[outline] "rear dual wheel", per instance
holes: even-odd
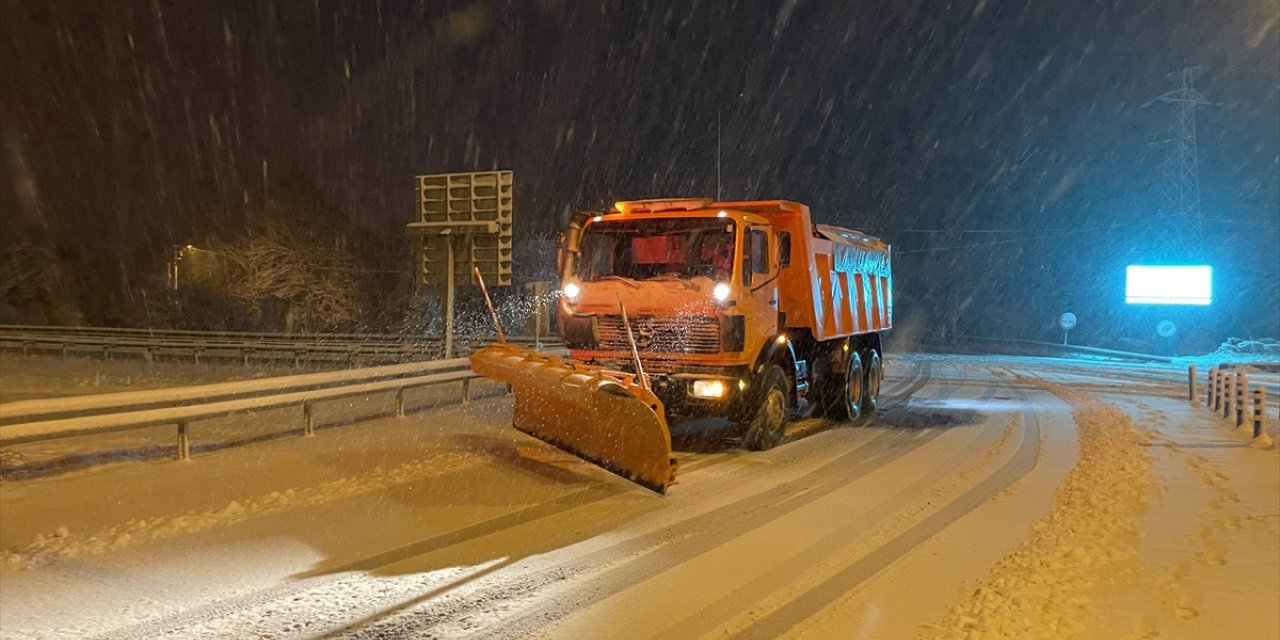
[[[879,351],[873,348],[864,350],[850,350],[844,358],[843,368],[826,385],[825,411],[826,417],[839,421],[857,422],[877,410],[882,377],[882,365]]]
[[[867,350],[865,381],[862,408],[862,415],[869,416],[877,410],[883,373],[882,361],[878,350],[873,348]]]

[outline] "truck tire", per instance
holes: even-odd
[[[784,437],[785,425],[790,414],[787,379],[781,368],[776,365],[769,365],[765,370],[756,388],[755,405],[749,414],[751,419],[743,425],[744,431],[743,442],[746,447],[752,450],[767,450],[780,443]]]
[[[840,409],[842,421],[857,422],[863,415],[862,411],[865,403],[865,375],[862,357],[858,351],[854,350],[850,352],[844,376]]]
[[[860,351],[853,350],[848,353],[841,371],[834,370],[829,373],[828,379],[822,382],[824,391],[822,397],[824,416],[828,419],[839,422],[849,421],[856,422],[864,415],[866,384],[867,380]]]
[[[862,410],[862,415],[869,416],[878,409],[878,402],[883,374],[883,366],[879,351],[873,348],[867,351],[865,380],[864,387]]]

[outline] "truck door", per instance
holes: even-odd
[[[772,335],[778,331],[778,297],[777,280],[778,272],[770,245],[770,231],[764,227],[748,227],[744,234],[742,281],[743,288],[750,302],[747,321],[760,328],[761,333]]]

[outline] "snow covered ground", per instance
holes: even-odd
[[[313,438],[282,438],[208,451],[186,463],[162,459],[107,465],[0,483],[0,638],[380,638],[384,637],[835,638],[1280,638],[1280,452],[1250,443],[1249,434],[1185,400],[1185,372],[1177,368],[1028,358],[919,355],[891,359],[882,413],[864,426],[797,424],[793,442],[764,453],[676,431],[682,470],[668,496],[658,496],[510,428],[509,396],[324,429]]]

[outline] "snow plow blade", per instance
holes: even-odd
[[[520,430],[590,461],[656,492],[663,493],[674,481],[676,462],[672,455],[670,434],[661,402],[651,391],[638,385],[634,375],[583,364],[508,344],[492,344],[476,351],[469,359],[474,373],[512,385],[515,395],[514,426]]]

